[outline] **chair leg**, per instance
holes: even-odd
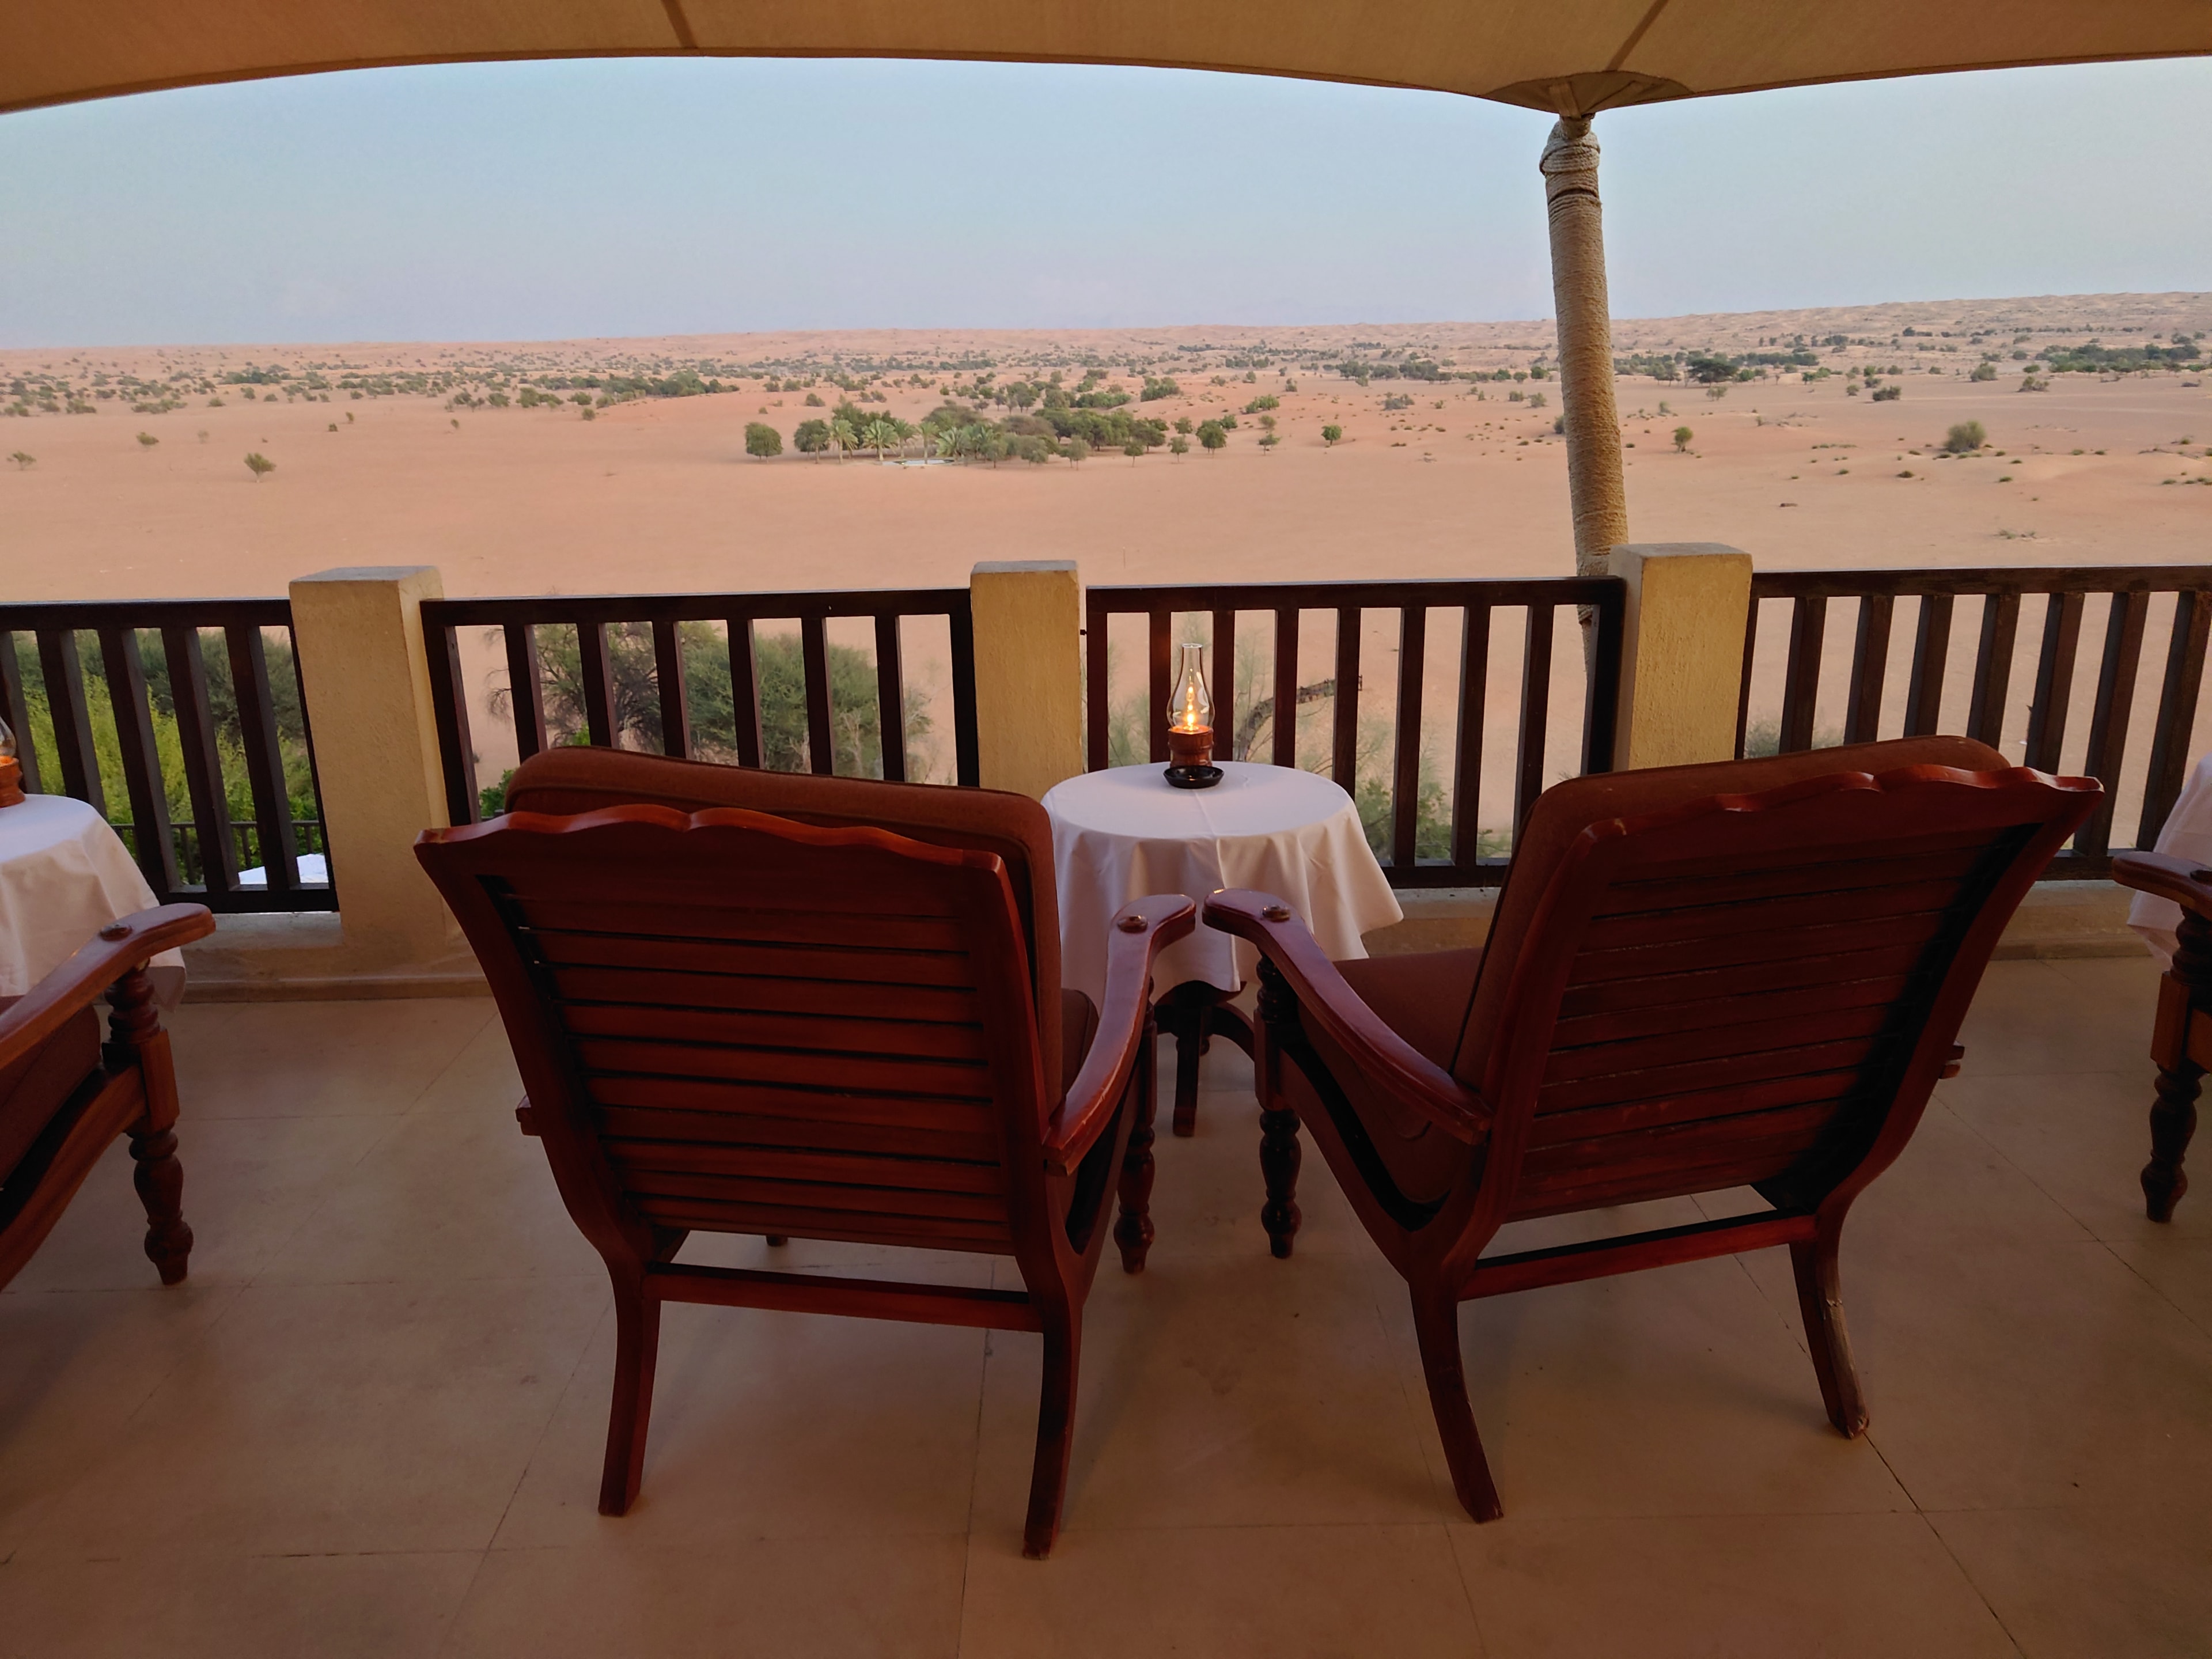
[[[185,1279],[194,1234],[181,1215],[182,1170],[176,1158],[177,1137],[172,1128],[148,1133],[135,1127],[128,1132],[129,1152],[134,1163],[133,1183],[149,1219],[143,1248],[148,1258],[156,1266],[161,1284],[172,1286]]]
[[[1072,1446],[1081,1336],[1080,1313],[1046,1308],[1043,1312],[1043,1362],[1035,1461],[1024,1544],[1024,1557],[1042,1559],[1050,1553],[1060,1523]]]
[[[2155,1222],[2171,1223],[2176,1204],[2189,1188],[2182,1161],[2197,1126],[2197,1106],[2203,1075],[2202,1070],[2185,1060],[2172,1069],[2161,1066],[2156,1076],[2156,1099],[2148,1115],[2153,1155],[2140,1174],[2148,1218]]]
[[[647,1293],[641,1279],[617,1280],[614,1289],[617,1324],[616,1370],[599,1510],[602,1516],[624,1515],[635,1500],[641,1482],[653,1393],[660,1314],[659,1300]]]
[[[1119,1179],[1119,1212],[1113,1233],[1126,1273],[1142,1273],[1156,1232],[1148,1209],[1155,1176],[1155,1122],[1157,1102],[1157,1029],[1153,1018],[1148,1013],[1132,1085],[1137,1097],[1131,1108],[1135,1113]]]
[[[1263,1104],[1261,1113],[1261,1138],[1260,1160],[1267,1197],[1261,1218],[1275,1259],[1289,1259],[1303,1214],[1295,1199],[1302,1158],[1296,1110]]]
[[[1868,1428],[1869,1417],[1852,1358],[1841,1300],[1838,1261],[1840,1222],[1832,1226],[1824,1224],[1815,1239],[1790,1245],[1803,1325],[1826,1412],[1832,1424],[1847,1437],[1856,1437]]]
[[[1431,1402],[1457,1497],[1467,1512],[1479,1523],[1499,1519],[1503,1512],[1472,1414],[1466,1388],[1457,1331],[1457,1299],[1449,1292],[1435,1287],[1411,1286],[1413,1318]]]

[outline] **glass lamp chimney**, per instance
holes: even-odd
[[[1180,662],[1178,678],[1167,710],[1171,731],[1191,732],[1211,729],[1212,702],[1204,672],[1204,645],[1188,642],[1179,647]]]

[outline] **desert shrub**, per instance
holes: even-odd
[[[1994,361],[1984,360],[1972,371],[1968,377],[1971,381],[1978,382],[1992,381],[1996,378],[1997,369]],[[2025,357],[2025,353],[2017,353],[2015,356]]]
[[[809,391],[803,401],[805,407],[821,408],[825,406],[824,401],[817,392]]]
[[[747,422],[744,433],[745,449],[748,455],[759,459],[768,459],[781,454],[783,447],[781,436],[775,428],[765,422]]]
[[[1872,392],[1873,401],[1895,401],[1901,398],[1902,387],[1894,384],[1881,386]]]
[[[143,448],[149,449],[158,445],[160,440],[155,434],[141,430],[137,435],[137,441]]]
[[[1686,452],[1694,435],[1692,428],[1686,425],[1680,425],[1674,428],[1671,437],[1679,453]]]
[[[1981,422],[1971,420],[1953,424],[1948,429],[1943,447],[1949,453],[1955,454],[1971,453],[1983,447],[1987,441],[1986,434]]]
[[[1529,408],[1539,409],[1547,406],[1547,399],[1545,393],[1536,392],[1528,395],[1526,400]]]
[[[2050,382],[2048,379],[2030,373],[2025,374],[2018,390],[2022,392],[2042,392],[2050,391]]]
[[[265,475],[276,470],[276,465],[257,452],[251,452],[245,456],[244,464],[252,474],[257,483]]]
[[[1139,401],[1155,401],[1180,395],[1181,390],[1178,383],[1171,378],[1154,378],[1147,376],[1143,382]]]
[[[1252,398],[1245,407],[1243,413],[1256,414],[1279,408],[1279,399],[1273,395],[1261,394]],[[1409,397],[1397,400],[1401,406],[1409,407],[1412,400]]]
[[[1343,434],[1342,426],[1332,423],[1322,427],[1321,434],[1326,447],[1332,447],[1342,440]]]
[[[16,465],[19,471],[27,470],[35,463],[35,457],[20,449],[10,453],[9,459]]]
[[[1382,407],[1385,411],[1393,411],[1412,408],[1413,398],[1408,394],[1394,394],[1386,397],[1382,401]],[[1516,393],[1513,400],[1519,401],[1522,394]]]
[[[1258,441],[1259,446],[1263,449],[1271,449],[1280,442],[1279,435],[1274,432],[1269,431],[1263,434]]]

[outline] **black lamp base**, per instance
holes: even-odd
[[[1212,787],[1221,781],[1224,775],[1221,769],[1209,764],[1201,763],[1194,765],[1173,765],[1164,769],[1165,780],[1173,787],[1187,789],[1200,789]]]

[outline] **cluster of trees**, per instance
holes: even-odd
[[[879,459],[917,447],[923,457],[988,461],[1018,459],[1041,464],[1056,456],[1079,461],[1097,450],[1112,448],[1134,458],[1158,447],[1176,447],[1167,421],[1133,415],[1116,407],[1083,406],[1064,396],[1032,414],[1020,413],[996,420],[971,404],[946,402],[916,425],[885,412],[872,413],[844,401],[827,416],[802,422],[793,434],[793,448],[805,455],[866,451]],[[774,449],[755,447],[756,433],[775,434],[757,422],[747,428],[748,453],[761,455],[781,453],[780,436]],[[1188,436],[1192,424],[1187,418],[1177,423]]]
[[[811,769],[804,658],[799,635],[756,633],[752,638],[765,769],[799,773]],[[865,650],[832,641],[826,646],[834,770],[839,775],[881,778],[883,749],[877,671]],[[732,675],[726,641],[712,623],[686,621],[677,625],[695,757],[733,764],[737,759]],[[649,623],[613,623],[606,629],[608,668],[613,692],[611,713],[617,746],[659,753],[664,745],[656,659]],[[583,676],[575,629],[564,626],[538,629],[549,739],[563,744],[588,742]],[[927,689],[909,684],[903,696],[904,748],[909,776],[928,777],[939,770]],[[502,811],[509,774],[480,791],[480,806],[487,817]],[[495,714],[510,712],[510,689],[495,689],[489,701]],[[484,637],[496,649],[501,631],[491,629]]]

